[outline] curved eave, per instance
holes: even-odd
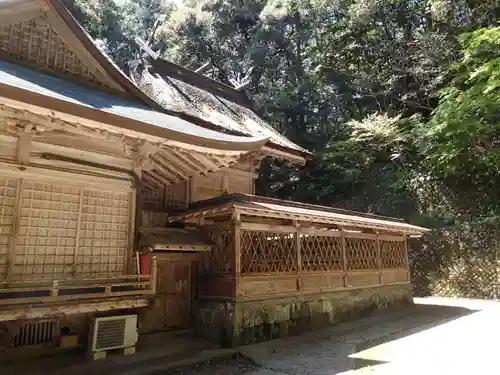
[[[71,116],[70,122],[80,122],[84,119],[98,127],[106,127],[118,128],[137,138],[145,138],[158,143],[168,143],[181,148],[197,147],[200,152],[216,153],[223,154],[229,151],[245,152],[258,151],[267,142],[266,138],[241,137],[221,133],[201,127],[180,118],[156,111],[142,105],[111,96],[101,92],[5,62],[0,62],[0,95],[6,100],[10,100],[14,106],[21,104],[37,108],[53,115],[57,113],[66,117]]]

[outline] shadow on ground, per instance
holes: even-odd
[[[459,306],[453,306],[428,304],[418,303],[409,311],[410,315],[405,318],[401,319],[401,330],[377,337],[369,339],[360,343],[355,346],[356,353],[397,340],[428,330],[435,328],[468,315],[476,313],[481,310],[472,309]],[[389,362],[354,357],[354,362],[353,366],[355,370],[378,365],[384,364]],[[336,373],[350,370],[345,369]]]
[[[146,339],[147,346],[135,356],[110,358],[100,363],[84,363],[83,358],[67,357],[63,360],[53,361],[45,359],[37,364],[33,363],[29,366],[33,371],[19,371],[17,366],[0,366],[1,375],[40,375],[48,373],[60,375],[85,375],[95,373],[110,375],[233,375],[305,374],[331,375],[388,363],[370,358],[355,357],[357,353],[434,328],[479,311],[482,307],[475,309],[470,307],[452,306],[446,305],[449,301],[438,304],[430,300],[417,301],[416,306],[397,312],[382,312],[368,318],[343,323],[315,332],[310,332],[298,337],[289,337],[240,348],[241,355],[233,355],[236,351],[212,356],[209,361],[198,354],[202,352],[202,345],[198,348],[193,340],[180,334],[171,333],[171,338],[166,341],[164,334]],[[185,351],[179,350],[166,352],[165,347],[181,341],[185,347]],[[181,354],[194,359],[188,364],[180,364],[179,359]],[[193,365],[197,358],[201,361]],[[172,367],[176,360],[179,364]]]

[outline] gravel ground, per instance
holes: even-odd
[[[155,374],[153,375],[226,375],[249,374],[256,374],[258,367],[251,361],[241,356],[238,358],[234,357],[212,361],[208,361],[194,366],[189,366]]]
[[[353,329],[342,331],[333,331],[325,330],[309,337],[294,339],[278,340],[240,348],[244,356],[206,363],[156,374],[155,375],[343,375],[371,374],[382,375],[462,374],[495,375],[500,373],[498,369],[498,347],[495,343],[500,335],[500,303],[492,301],[486,302],[470,300],[430,300],[435,306],[420,306],[413,313],[366,325],[359,323],[353,325]]]

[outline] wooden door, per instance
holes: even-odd
[[[166,328],[175,328],[186,327],[191,324],[191,306],[192,302],[191,287],[191,276],[192,268],[190,259],[184,260],[179,260],[167,260],[167,267],[166,274],[167,280],[166,284],[165,323]]]
[[[173,328],[177,328],[188,327],[191,323],[192,311],[191,313],[192,299],[191,281],[192,275],[192,260],[189,256],[185,258],[172,256],[161,258],[157,261],[157,289],[155,299],[155,306],[151,315],[148,317],[150,330],[163,330]]]

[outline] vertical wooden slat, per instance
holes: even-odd
[[[233,252],[234,259],[233,266],[233,277],[237,277],[241,276],[241,224],[240,215],[239,211],[235,210],[233,214],[232,230]]]
[[[152,256],[151,263],[151,278],[150,280],[151,284],[151,288],[153,295],[155,295],[157,290],[158,268],[156,256]]]
[[[227,171],[223,171],[222,173],[221,182],[221,188],[222,194],[227,194],[229,191],[228,173]]]
[[[196,176],[192,176],[190,180],[189,187],[189,201],[190,203],[196,201],[196,194],[197,180]]]
[[[381,246],[380,241],[379,234],[377,231],[376,236],[376,261],[378,276],[378,280],[379,284],[382,284],[382,267],[381,250]]]
[[[75,277],[77,273],[78,257],[80,241],[81,223],[82,210],[83,202],[83,193],[84,189],[80,187],[79,208],[77,219],[76,241],[75,246],[73,265],[73,274]]]
[[[14,262],[15,254],[18,241],[20,222],[21,211],[20,207],[22,202],[21,197],[22,197],[24,181],[23,179],[19,179],[17,185],[16,196],[16,200],[15,205],[13,209],[13,224],[11,229],[11,233],[9,251],[7,257],[8,268],[7,271],[7,280],[10,280],[12,277]]]
[[[295,221],[295,231],[294,235],[295,239],[295,244],[297,260],[297,290],[299,291],[303,289],[303,285],[302,270],[303,272],[302,259],[301,243],[300,234],[300,225],[299,223]]]
[[[342,259],[342,267],[344,274],[343,278],[344,280],[344,287],[348,286],[347,274],[348,270],[347,257],[346,243],[345,232],[341,229]]]
[[[191,202],[191,180],[186,180],[185,183],[185,208],[188,208]]]
[[[407,270],[407,280],[410,284],[411,282],[411,275],[409,261],[408,241],[408,235],[407,237],[405,233],[405,239],[404,243],[405,249],[406,270]]]

